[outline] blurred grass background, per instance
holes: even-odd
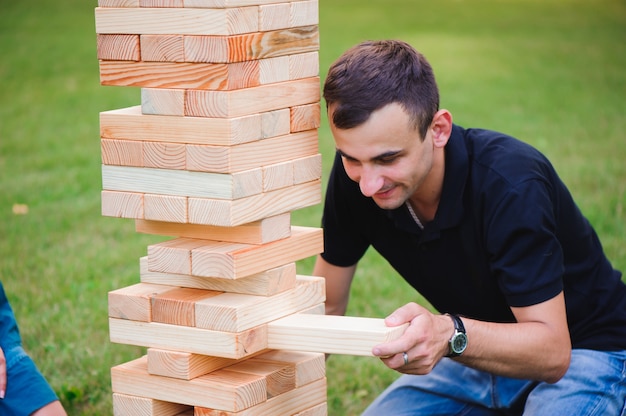
[[[108,342],[107,292],[138,282],[138,260],[159,237],[136,234],[132,221],[100,216],[100,155],[98,114],[102,111],[140,104],[139,88],[100,87],[93,13],[96,0],[31,0],[24,2],[0,0],[0,253],[0,275],[18,319],[25,346],[58,393],[70,415],[111,415],[110,366],[141,356],[143,349]],[[626,3],[622,0],[442,0],[434,3],[420,0],[320,0],[321,66],[322,81],[330,63],[349,47],[365,39],[399,38],[410,42],[431,60],[441,89],[442,106],[451,110],[457,124],[503,131],[535,145],[550,157],[579,203],[597,229],[614,266],[626,271],[626,160]],[[357,415],[396,375],[376,360],[364,357],[332,356],[327,362],[329,415]],[[423,301],[372,251],[361,264],[353,288],[349,315],[383,317],[406,301]],[[326,178],[334,147],[325,117],[319,134]],[[321,205],[293,213],[293,223],[301,225],[319,226]],[[299,273],[310,274],[312,259],[299,262]]]

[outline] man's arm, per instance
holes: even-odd
[[[463,355],[455,359],[471,367],[503,376],[553,382],[558,381],[566,372],[570,362],[571,345],[566,316],[563,293],[549,300],[532,306],[512,309],[518,323],[494,323],[462,318],[468,335],[468,346]],[[412,303],[399,308],[386,319],[387,326],[395,326],[409,322],[409,326],[402,337],[394,341],[374,347],[373,354],[382,357],[386,365],[403,373],[420,374],[427,374],[448,351],[448,342],[454,331],[452,320],[447,316],[433,314],[416,304]],[[409,364],[404,366],[403,352],[407,351]]]
[[[343,267],[335,266],[325,261],[322,257],[318,255],[313,271],[313,275],[326,278],[326,314],[331,315],[344,315],[346,311],[349,298],[351,283],[356,269],[356,265],[348,267]]]

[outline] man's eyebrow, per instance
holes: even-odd
[[[388,151],[376,156],[372,158],[371,157],[371,161],[376,161],[381,160],[399,155],[404,151],[400,150],[391,150],[393,151]],[[337,148],[336,151],[343,157],[349,160],[359,160],[347,154],[341,150]]]

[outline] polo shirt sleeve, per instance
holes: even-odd
[[[336,155],[330,175],[326,193],[322,221],[322,226],[324,233],[324,251],[321,255],[324,260],[336,266],[347,267],[354,265],[360,260],[369,246],[369,242],[364,234],[362,225],[365,220],[360,212],[359,204],[364,198],[360,192],[357,185],[346,175],[340,155]]]
[[[540,303],[552,298],[563,290],[563,278],[564,268],[563,251],[556,234],[556,225],[557,199],[548,183],[540,179],[534,178],[523,181],[508,189],[506,193],[493,204],[485,218],[486,244],[490,259],[490,266],[510,306],[522,307]]]

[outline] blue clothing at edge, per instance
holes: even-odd
[[[7,416],[26,416],[48,404],[59,399],[30,357],[24,350],[21,344],[21,339],[17,323],[12,309],[6,296],[2,283],[0,281],[0,347],[5,355],[7,372],[7,387],[4,399],[0,399],[0,415]]]

